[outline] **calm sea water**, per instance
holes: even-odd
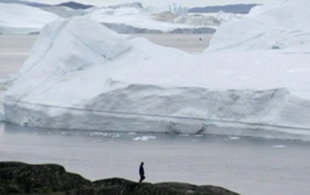
[[[140,134],[133,132],[129,133],[90,131],[73,131],[24,128],[14,125],[0,124],[0,161],[21,161],[31,163],[58,163],[63,165],[70,171],[78,173],[91,180],[112,177],[122,177],[133,180],[138,180],[138,165],[143,160],[145,164],[147,182],[173,181],[188,182],[198,184],[209,184],[222,186],[242,194],[261,195],[310,195],[310,142],[305,142],[282,140],[268,140],[251,138],[207,135],[203,136],[199,135]]]

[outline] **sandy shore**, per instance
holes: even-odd
[[[2,78],[6,75],[15,72],[19,70],[23,63],[28,57],[31,49],[38,35],[0,35],[0,78]],[[148,39],[152,42],[164,46],[177,48],[191,53],[197,53],[201,52],[208,47],[212,35],[208,34],[136,34],[129,36],[134,36],[143,37]]]

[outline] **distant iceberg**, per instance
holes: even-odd
[[[208,51],[231,50],[247,51],[254,50],[284,50],[288,49],[294,52],[299,51],[310,52],[310,11],[309,13],[310,5],[310,1],[304,0],[275,0],[262,6],[257,6],[251,9],[250,13],[242,17],[242,19],[224,23],[217,29],[217,33],[213,37],[207,50]]]
[[[85,17],[89,18],[105,25],[106,26],[119,33],[214,33],[216,28],[219,24],[219,21],[212,17],[206,17],[202,15],[198,17],[187,15],[187,10],[188,9],[176,4],[169,5],[166,9],[144,8],[139,4],[124,4],[124,5],[105,7],[93,8],[86,10]]]
[[[172,20],[164,18],[164,13],[153,12],[154,10],[147,8],[143,8],[142,3],[133,3],[104,7],[93,7],[83,10],[74,10],[67,7],[55,6],[46,5],[38,8],[20,4],[12,4],[0,3],[0,34],[28,34],[39,33],[43,27],[45,25],[58,18],[70,18],[82,16],[96,21],[119,33],[129,34],[132,33],[200,33],[214,33],[219,22],[214,18],[201,16],[197,17],[187,15],[187,9],[175,4],[171,5],[164,10],[173,16]]]
[[[39,33],[42,27],[46,24],[58,18],[57,15],[34,7],[18,4],[8,4],[0,3],[0,34],[22,34]]]

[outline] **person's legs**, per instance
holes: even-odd
[[[145,176],[144,175],[140,175],[140,178],[139,183],[141,183],[145,178]]]

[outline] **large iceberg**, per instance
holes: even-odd
[[[52,13],[42,10],[38,8],[28,6],[19,4],[8,4],[0,3],[0,34],[21,34],[38,33],[44,25],[58,18],[58,16]]]
[[[286,48],[286,53],[267,49],[244,52],[229,49],[219,52],[205,52],[200,55],[194,55],[175,49],[155,45],[145,39],[121,36],[94,21],[83,18],[57,20],[45,26],[33,48],[30,56],[21,69],[19,77],[4,96],[4,108],[6,120],[20,125],[53,128],[106,130],[111,131],[169,132],[180,133],[207,133],[261,136],[285,136],[304,139],[310,135],[310,98],[309,55],[296,49],[294,45]],[[278,1],[279,5],[288,2],[304,3],[300,0]],[[288,22],[284,17],[283,23]],[[294,52],[287,52],[291,48]],[[296,13],[296,17],[302,16]]]
[[[164,100],[161,94],[157,94],[158,85],[175,85],[183,77],[189,77],[187,72],[192,66],[192,61],[198,66],[200,62],[190,54],[180,51],[155,45],[144,39],[136,38],[132,40],[128,40],[94,21],[83,18],[74,18],[69,20],[62,19],[52,22],[43,29],[31,51],[31,55],[20,71],[20,76],[14,84],[5,95],[4,104],[5,114],[8,121],[24,125],[58,128],[91,129],[124,130],[145,130],[149,116],[162,114],[161,110],[157,110],[156,101],[160,104]],[[155,95],[151,97],[148,108],[145,103],[137,107],[140,102],[139,95],[143,98]],[[172,67],[176,68],[177,63],[185,63],[184,69],[171,70]],[[165,74],[161,69],[165,67],[169,68]],[[147,120],[143,118],[137,119],[145,113]],[[169,91],[163,87],[163,91],[169,95]],[[156,131],[161,131],[161,128],[155,128]],[[129,94],[124,94],[127,89]],[[159,79],[160,76],[167,79]],[[128,97],[128,100],[122,99]]]

